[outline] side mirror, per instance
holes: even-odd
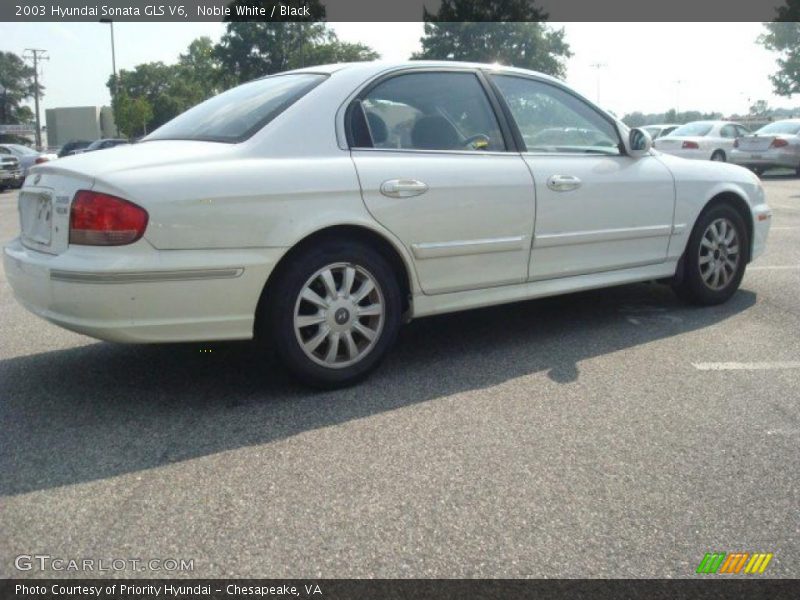
[[[630,131],[628,140],[627,149],[630,156],[637,157],[648,155],[653,145],[653,142],[649,134],[644,130],[639,128],[635,128]]]

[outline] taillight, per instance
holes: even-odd
[[[46,157],[40,156],[35,159],[35,164],[41,164],[49,161],[50,160]]]
[[[683,150],[684,149],[699,149],[699,144],[695,142],[691,141],[684,141],[682,145]]]
[[[772,148],[776,148],[785,147],[789,145],[788,141],[784,139],[778,138],[776,138],[772,141],[771,146]]]
[[[148,213],[142,208],[128,201],[106,194],[83,190],[76,193],[71,209],[69,242],[73,244],[103,246],[108,246],[129,244],[141,238],[148,223]]]

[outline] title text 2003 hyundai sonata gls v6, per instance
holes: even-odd
[[[669,278],[680,296],[702,305],[726,301],[738,288],[747,263],[763,251],[771,217],[761,185],[753,173],[733,165],[685,160],[653,152],[647,133],[629,129],[557,80],[524,70],[477,64],[412,62],[403,64],[365,63],[310,68],[260,79],[223,93],[182,114],[135,145],[71,157],[33,168],[19,196],[22,235],[5,248],[5,271],[18,299],[31,311],[63,327],[102,339],[127,342],[158,342],[244,339],[263,335],[294,374],[315,385],[334,386],[353,382],[374,368],[390,348],[404,319],[623,283]]]

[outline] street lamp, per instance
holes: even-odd
[[[606,68],[608,64],[600,62],[596,62],[589,65],[590,67],[595,69],[597,77],[596,78],[596,83],[597,87],[596,94],[596,100],[599,105],[600,101],[600,69]]]
[[[107,19],[100,19],[100,23],[102,23],[110,25],[111,50],[112,54],[112,68],[114,79],[114,94],[112,100],[112,112],[114,120],[115,134],[119,137],[119,131],[117,121],[117,102],[119,95],[119,82],[117,74],[115,59],[115,45],[113,21],[114,20],[106,18]]]

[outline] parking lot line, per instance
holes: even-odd
[[[691,363],[696,369],[704,371],[735,370],[765,370],[788,369],[800,369],[800,361],[786,361],[782,362],[779,361],[775,362],[754,362],[750,363],[734,362],[721,362]]]
[[[771,266],[767,265],[768,266],[754,266],[746,268],[748,271],[755,270],[793,270],[800,269],[800,265],[775,265]]]

